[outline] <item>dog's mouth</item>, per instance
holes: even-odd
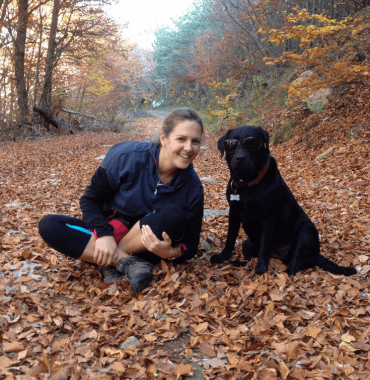
[[[231,176],[234,183],[242,184],[245,183],[249,187],[253,186],[257,184],[262,180],[266,173],[268,169],[269,165],[269,160],[267,163],[262,169],[263,170],[256,171],[255,167],[252,166],[250,170],[246,169],[246,165],[239,165],[241,164],[236,165],[235,172],[230,166],[231,172]]]
[[[242,182],[247,182],[253,180],[258,174],[258,173],[252,163],[245,160],[234,162],[232,162],[236,160],[232,160],[231,163],[230,168],[233,180],[235,181]]]

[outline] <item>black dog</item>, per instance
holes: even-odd
[[[221,253],[211,257],[211,263],[221,263],[229,259],[232,253],[241,223],[248,237],[242,246],[242,251],[246,261],[257,256],[256,274],[262,274],[268,271],[268,264],[271,257],[280,258],[287,267],[286,272],[290,275],[295,275],[298,270],[305,269],[317,266],[334,274],[352,275],[357,273],[356,268],[339,266],[320,254],[319,234],[315,226],[297,202],[281,176],[275,160],[269,153],[269,133],[260,127],[244,126],[228,131],[217,143],[222,156],[226,151],[226,159],[231,174],[226,193],[228,202],[230,206],[228,235],[225,247]]]

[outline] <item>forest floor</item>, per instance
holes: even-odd
[[[301,135],[271,149],[283,176],[297,200],[319,229],[323,255],[342,265],[356,267],[359,273],[351,277],[337,276],[316,268],[300,272],[292,278],[284,274],[285,267],[279,260],[271,259],[268,273],[254,277],[255,259],[242,268],[209,264],[210,255],[221,251],[226,239],[228,221],[225,215],[205,218],[198,255],[189,263],[174,267],[172,263],[158,265],[154,282],[141,294],[130,292],[127,282],[105,284],[94,266],[67,259],[47,246],[38,235],[37,223],[45,214],[58,213],[80,217],[79,199],[104,155],[113,144],[126,140],[150,140],[159,130],[161,119],[146,118],[130,123],[129,129],[120,133],[82,133],[66,136],[53,136],[39,140],[5,144],[0,151],[0,379],[182,379],[370,379],[370,261],[370,169],[368,140],[354,132],[335,140],[326,138],[312,139],[309,147]],[[218,135],[207,133],[203,148],[193,164],[200,177],[213,177],[217,182],[204,182],[206,208],[227,211],[225,195],[229,169],[216,148]],[[234,257],[240,257],[244,233],[240,231]],[[314,159],[330,147],[334,148],[331,154],[319,162]],[[135,337],[137,345],[122,345],[131,337]]]

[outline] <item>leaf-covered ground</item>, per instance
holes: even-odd
[[[130,131],[120,133],[82,134],[9,144],[0,150],[0,379],[179,379],[183,378],[234,379],[370,379],[370,283],[368,279],[370,248],[369,144],[366,139],[349,135],[331,142],[324,140],[310,150],[298,139],[272,148],[272,154],[277,160],[281,172],[297,199],[320,230],[322,254],[343,265],[355,265],[360,273],[349,278],[333,275],[316,268],[288,277],[280,260],[271,259],[268,274],[253,277],[256,262],[252,261],[244,268],[210,265],[209,257],[222,249],[227,233],[227,216],[211,217],[204,220],[199,255],[188,264],[175,267],[171,264],[158,266],[153,284],[141,294],[131,293],[126,282],[104,284],[96,268],[84,263],[70,261],[48,247],[39,237],[37,229],[38,220],[47,213],[60,213],[80,217],[79,199],[100,161],[96,159],[106,153],[110,146],[122,140],[145,139],[157,130],[161,121],[157,119],[143,119],[135,123]],[[216,149],[217,137],[208,133],[204,145],[210,148],[201,151],[194,165],[200,177],[213,177],[217,182],[204,184],[206,208],[226,210],[225,190],[228,177],[227,167]],[[334,151],[322,161],[314,161],[315,157],[332,146]],[[240,233],[234,256],[240,256],[244,234]],[[137,337],[137,345],[121,346],[130,337]]]

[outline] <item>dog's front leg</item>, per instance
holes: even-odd
[[[231,257],[239,231],[241,222],[241,217],[240,210],[238,210],[236,206],[231,205],[229,213],[229,222],[227,239],[225,247],[220,254],[214,255],[210,258],[210,263],[221,263],[227,260]]]
[[[262,229],[261,242],[258,254],[258,258],[256,267],[255,272],[256,274],[261,275],[268,271],[268,267],[269,261],[271,254],[272,239],[273,237],[276,220],[276,216],[270,216],[267,220],[262,223]]]

